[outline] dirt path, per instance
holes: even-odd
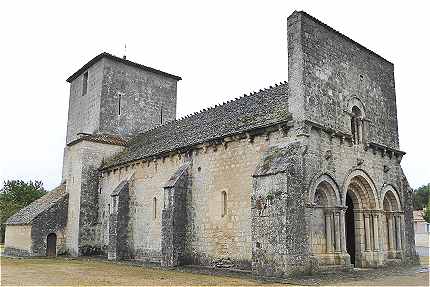
[[[157,268],[152,268],[109,263],[97,261],[70,260],[60,259],[14,259],[1,257],[1,285],[65,285],[183,285],[248,285],[262,285],[262,283],[248,278],[243,278],[223,276],[215,276],[182,272]]]
[[[103,261],[79,259],[73,260],[61,258],[51,259],[16,259],[1,257],[1,286],[10,285],[112,285],[201,285],[209,286],[232,285],[250,286],[255,285],[280,285],[281,283],[254,280],[248,275],[213,275],[203,274],[198,270],[170,270],[152,267],[110,263]],[[353,286],[429,286],[429,272],[418,272],[420,268],[415,266],[395,267],[376,269],[357,269],[351,272],[317,275],[283,281],[283,284],[292,285]]]
[[[337,286],[429,286],[429,272],[428,267],[410,266],[405,267],[394,267],[375,269],[355,269],[354,271],[350,272],[331,274],[326,274],[318,276],[305,277],[300,279],[294,279],[289,282],[299,285]]]

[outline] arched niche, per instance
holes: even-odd
[[[366,114],[366,110],[364,105],[360,99],[358,97],[354,96],[349,99],[347,108],[349,113],[352,114],[353,114],[353,110],[355,106],[357,108],[361,111],[361,115],[364,119],[366,117],[365,112]]]
[[[382,208],[386,211],[402,211],[402,207],[400,199],[396,190],[392,185],[385,185],[381,192],[381,204]]]
[[[341,203],[338,185],[332,177],[327,174],[323,174],[316,177],[316,178],[310,186],[308,199],[311,207],[310,230],[311,250],[314,255],[320,260],[320,264],[325,265],[330,265],[335,264],[336,259],[335,258],[340,255],[339,250],[340,252],[340,203]]]
[[[333,179],[332,177],[327,174],[322,174],[314,181],[310,188],[309,197],[309,201],[312,205],[327,206],[335,206],[340,205],[341,202],[339,190],[337,183]]]
[[[365,143],[366,129],[365,124],[364,118],[365,120],[365,109],[363,103],[356,97],[352,97],[348,103],[348,111],[350,115],[350,127],[352,138],[352,142],[357,145]]]
[[[387,185],[382,188],[381,194],[381,207],[382,207],[384,216],[381,218],[382,222],[383,242],[383,247],[385,254],[386,258],[395,258],[401,256],[401,252],[403,244],[404,236],[402,235],[404,231],[404,221],[401,202],[398,195],[397,190],[391,185]]]

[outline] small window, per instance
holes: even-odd
[[[86,95],[87,91],[88,83],[88,71],[84,73],[83,76],[83,81],[82,92],[82,96]]]
[[[153,219],[157,219],[157,199],[155,196],[153,199]]]
[[[428,222],[426,225],[426,232],[429,233],[430,233],[430,225]]]
[[[351,122],[351,126],[352,140],[355,145],[361,144],[363,141],[363,126],[362,113],[360,109],[356,106],[355,105],[352,109]]]
[[[163,124],[163,105],[161,105],[160,110],[160,124]]]
[[[222,208],[221,212],[221,216],[223,217],[227,215],[227,195],[226,191],[222,191],[221,194]]]
[[[118,115],[121,115],[121,104],[122,94],[118,94]]]

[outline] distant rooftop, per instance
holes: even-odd
[[[157,74],[177,80],[181,80],[182,78],[178,76],[161,71],[150,67],[145,66],[135,62],[122,58],[113,55],[105,52],[103,52],[92,59],[88,62],[82,67],[68,78],[66,81],[70,83],[71,82],[84,72],[90,67],[101,59],[106,58],[138,68],[144,70]]]

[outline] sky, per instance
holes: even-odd
[[[295,10],[303,10],[394,63],[400,140],[400,148],[407,152],[401,163],[411,185],[414,189],[430,182],[430,125],[429,115],[430,99],[427,87],[429,79],[429,22],[427,1],[234,1],[53,1],[3,1],[0,5],[0,77],[1,81],[0,124],[0,181],[15,179],[42,181],[46,189],[51,189],[60,183],[63,151],[66,133],[69,87],[66,79],[94,56],[104,51],[120,56],[126,53],[127,59],[180,76],[184,79],[178,83],[177,117],[183,116],[288,79],[287,44],[287,17]]]

